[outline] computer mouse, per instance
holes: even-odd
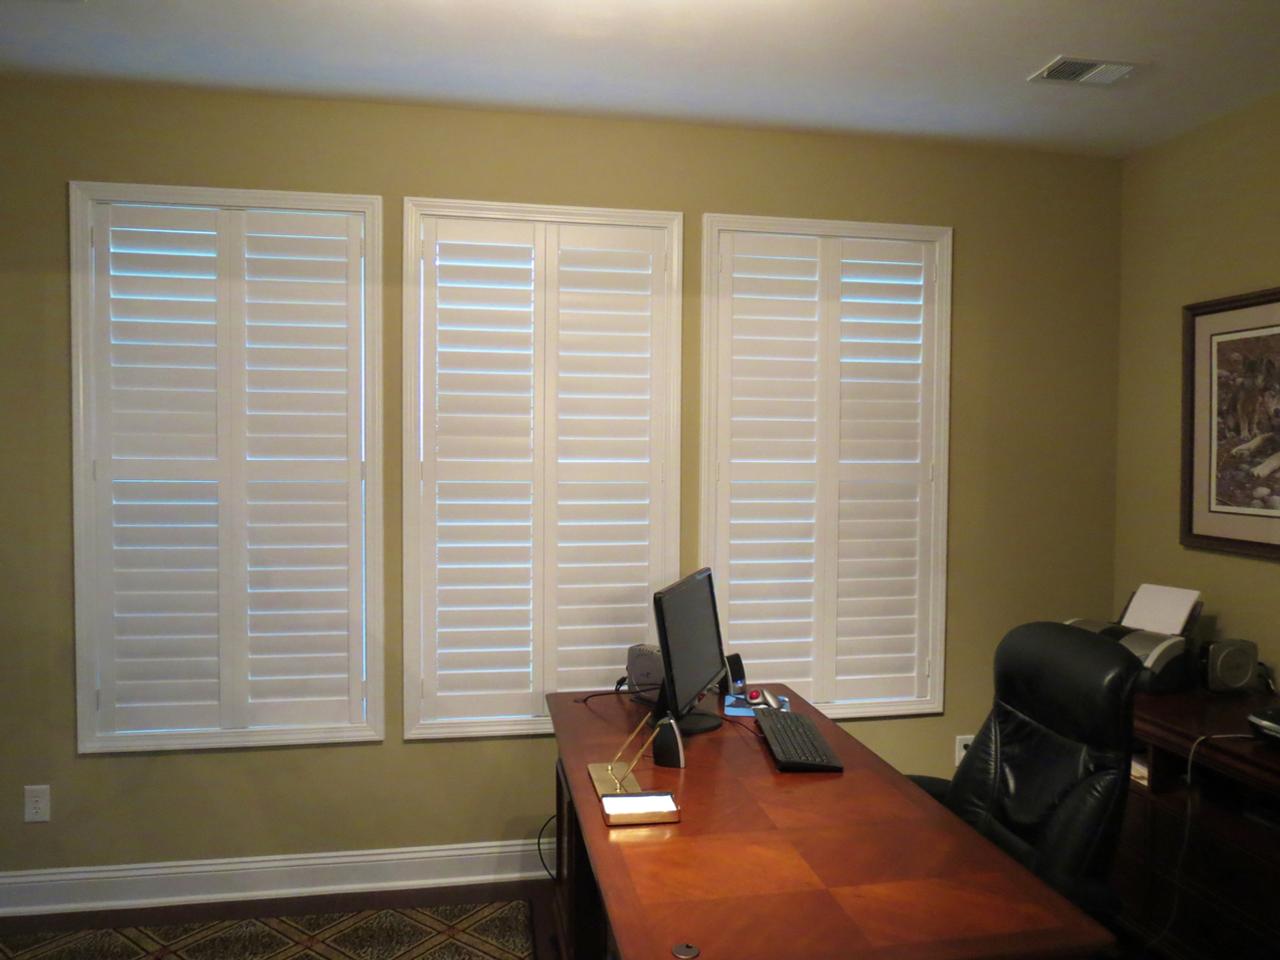
[[[748,705],[754,708],[764,708],[781,709],[781,705],[776,695],[766,689],[757,687],[746,690],[744,696]]]

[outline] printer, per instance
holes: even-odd
[[[1178,691],[1189,686],[1193,676],[1188,651],[1188,639],[1198,620],[1202,607],[1199,591],[1143,583],[1131,596],[1117,622],[1083,619],[1068,620],[1069,624],[1115,639],[1132,652],[1142,661],[1144,669],[1138,679],[1138,689],[1154,693]]]

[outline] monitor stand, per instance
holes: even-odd
[[[720,727],[724,721],[720,716],[708,709],[698,706],[691,710],[676,722],[680,732],[684,737],[712,731]],[[712,698],[711,702],[716,702]]]

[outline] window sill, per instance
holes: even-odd
[[[107,734],[95,733],[80,736],[78,747],[79,754],[101,754],[185,750],[246,748],[253,747],[383,741],[382,728],[363,724],[337,727],[293,728],[267,728],[248,730],[193,731]]]
[[[404,736],[406,740],[431,740],[548,735],[553,733],[550,717],[511,717],[484,719],[424,720],[412,725],[406,725]]]
[[[404,735],[406,740],[433,740],[487,738],[545,735],[553,733],[550,717],[512,717],[479,719],[424,720],[406,727]],[[940,698],[907,702],[880,701],[819,703],[813,704],[822,714],[833,720],[868,719],[886,719],[942,713],[943,707]]]
[[[815,703],[814,706],[827,717],[834,720],[865,719],[886,719],[943,713],[943,706],[941,696],[926,700],[898,702],[879,701]]]

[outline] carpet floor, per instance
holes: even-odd
[[[187,923],[145,925],[104,929],[0,933],[0,956],[6,960],[262,960],[531,960],[534,952],[529,903],[521,900],[486,903],[454,904]]]

